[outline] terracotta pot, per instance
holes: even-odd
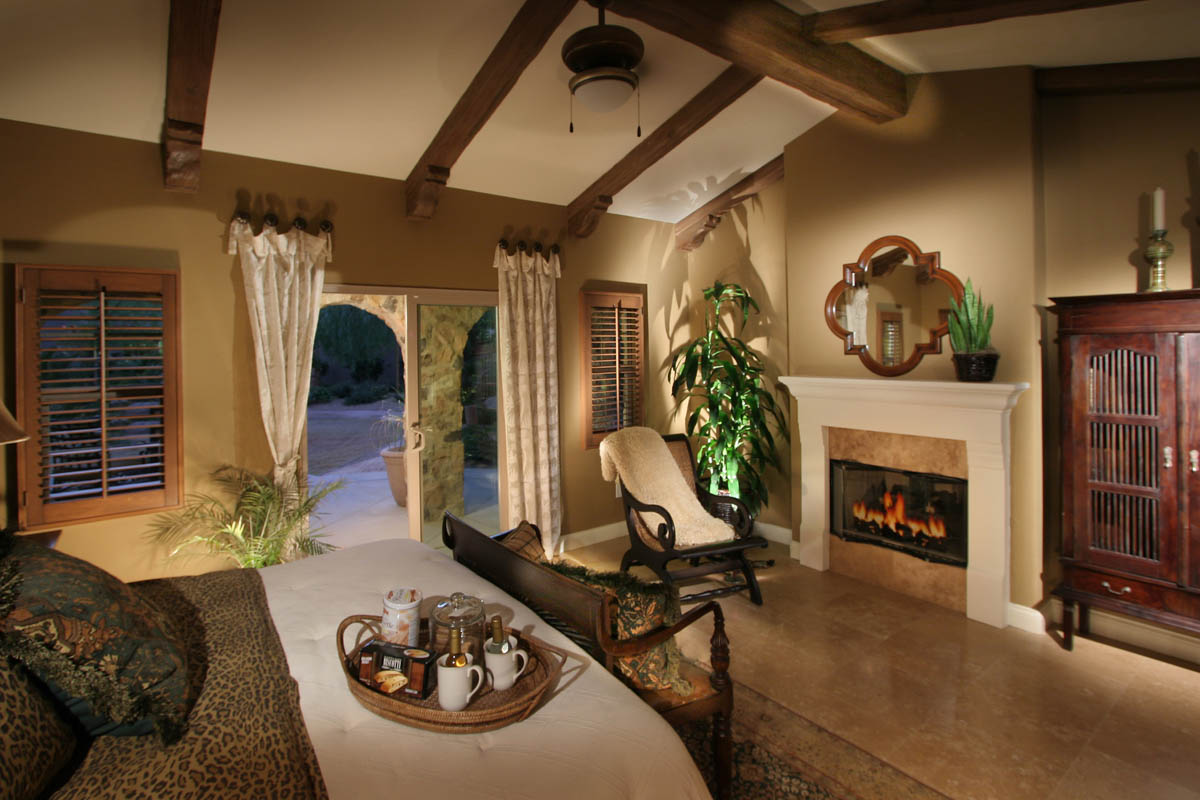
[[[957,380],[965,382],[989,382],[993,380],[1000,354],[995,352],[977,352],[971,353],[953,354],[952,359],[955,365]]]
[[[386,448],[379,452],[384,462],[392,495],[394,500],[399,507],[407,507],[406,450],[394,448]]]

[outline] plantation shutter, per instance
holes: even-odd
[[[19,522],[26,529],[161,509],[178,504],[180,477],[177,283],[175,274],[132,270],[99,270],[19,265],[17,271],[18,415],[31,439],[18,447]]]
[[[642,295],[628,293],[605,293],[582,291],[581,296],[581,318],[583,349],[584,411],[585,448],[596,447],[607,434],[619,429],[642,424],[644,328]]]

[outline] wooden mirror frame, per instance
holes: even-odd
[[[829,327],[844,343],[844,354],[857,356],[868,369],[879,375],[889,377],[902,375],[914,369],[925,355],[941,353],[941,339],[949,332],[946,321],[931,329],[929,341],[916,343],[907,359],[901,363],[893,366],[886,366],[878,362],[870,352],[867,345],[853,343],[853,333],[843,328],[836,319],[837,301],[845,291],[861,284],[861,280],[871,274],[881,276],[889,273],[905,259],[898,257],[901,251],[912,259],[920,281],[940,281],[946,285],[957,302],[961,302],[963,297],[963,285],[956,276],[940,267],[940,252],[923,253],[916,244],[903,236],[891,235],[876,239],[865,247],[856,262],[843,264],[843,278],[831,288],[825,302],[825,318]]]

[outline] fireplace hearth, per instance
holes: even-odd
[[[844,540],[864,542],[890,548],[933,562],[965,567],[967,563],[967,481],[958,478],[889,468],[855,462],[830,459],[830,532]]]

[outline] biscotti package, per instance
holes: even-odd
[[[365,644],[361,652],[364,658],[370,657],[373,665],[372,684],[376,675],[384,671],[401,673],[407,679],[398,689],[399,693],[421,699],[426,698],[436,685],[436,655],[425,648],[408,646],[378,639]]]

